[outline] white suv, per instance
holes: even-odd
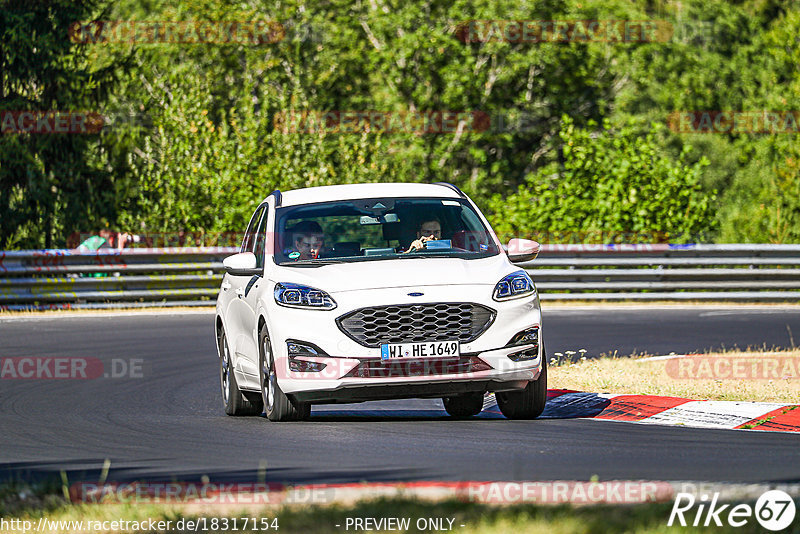
[[[239,253],[224,259],[225,273],[216,305],[216,331],[224,406],[228,415],[266,414],[271,421],[307,419],[312,404],[423,397],[442,398],[445,411],[455,417],[469,417],[480,413],[486,392],[495,392],[499,408],[507,418],[532,419],[542,413],[546,400],[546,368],[538,293],[529,275],[511,262],[532,261],[540,247],[535,241],[511,239],[507,254],[476,205],[453,184],[438,184],[362,184],[319,187],[272,193],[254,210]]]

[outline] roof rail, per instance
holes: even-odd
[[[275,196],[275,206],[276,208],[281,206],[282,200],[282,195],[280,190],[277,189],[272,192],[269,196]]]
[[[435,182],[434,185],[439,185],[447,187],[454,191],[461,197],[466,199],[467,198],[465,194],[456,186],[454,184],[446,182],[440,182]]]

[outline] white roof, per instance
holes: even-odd
[[[322,186],[299,189],[282,192],[282,201],[281,206],[288,206],[330,201],[369,198],[402,197],[418,197],[459,198],[458,193],[446,186],[433,184],[413,183],[369,183],[367,184],[355,184]]]

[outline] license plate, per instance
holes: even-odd
[[[436,342],[402,343],[394,344],[381,344],[381,359],[385,361],[394,359],[405,358],[451,358],[460,356],[460,341],[438,341]]]

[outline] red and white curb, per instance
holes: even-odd
[[[545,419],[564,418],[591,418],[595,419],[715,429],[744,429],[765,431],[800,432],[800,405],[776,403],[696,400],[683,398],[640,395],[593,393],[564,390],[549,390],[546,408],[541,417]],[[485,411],[491,414],[500,414],[493,396],[488,396],[485,405]]]
[[[646,395],[595,393],[558,389],[548,390],[547,404],[539,419],[562,419],[581,418],[714,429],[732,429],[789,432],[800,432],[800,405],[758,402],[713,401]],[[322,419],[329,417],[434,418],[448,418],[438,401],[415,408],[371,407],[344,407],[337,405],[320,406],[312,412],[312,419]],[[505,419],[500,411],[494,393],[484,397],[483,410],[476,417],[482,419]]]

